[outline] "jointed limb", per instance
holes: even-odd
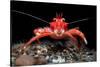
[[[25,49],[33,42],[43,37],[48,36],[51,34],[49,33],[45,33],[40,35],[39,35],[31,38],[27,43],[22,46],[21,45],[21,50]]]
[[[75,48],[76,46],[76,49],[78,49],[78,45],[75,44],[77,44],[77,40],[71,33],[67,31],[65,34],[67,35],[65,36],[67,36],[72,39],[70,40],[74,43],[72,44]]]
[[[83,33],[80,31],[76,29],[72,29],[68,31],[71,35],[75,36],[79,36],[87,45],[87,41]]]

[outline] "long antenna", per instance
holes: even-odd
[[[14,12],[15,12],[26,15],[36,19],[44,22],[49,24],[50,23],[38,17],[34,16],[30,14],[25,13],[20,11],[14,10],[10,10]]]
[[[88,18],[84,18],[86,19],[83,19],[71,22],[68,24],[78,23],[76,22],[84,21],[88,20]]]

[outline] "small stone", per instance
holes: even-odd
[[[17,61],[15,61],[17,66],[27,66],[28,64],[28,66],[33,64],[33,57],[28,55],[22,55],[15,60]]]
[[[38,65],[47,64],[47,61],[44,56],[36,56],[38,57],[34,57],[34,62],[33,63],[34,65]]]

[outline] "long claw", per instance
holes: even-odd
[[[42,34],[38,36],[33,37],[25,44],[20,48],[22,49],[26,49],[33,41],[34,43],[34,41],[46,36],[48,36],[52,33],[46,33]],[[21,53],[21,50],[20,51]]]
[[[83,42],[84,40],[85,44],[89,44],[88,43],[83,33],[80,31],[76,29],[72,29],[68,31],[73,35],[79,36],[82,40]]]

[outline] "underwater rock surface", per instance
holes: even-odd
[[[70,44],[70,42],[64,43],[63,43],[59,41],[52,43],[54,42],[46,41],[42,41],[41,44],[33,44],[29,47],[28,47],[27,51],[26,51],[23,53],[19,53],[19,49],[18,47],[22,45],[23,45],[23,43],[17,44],[16,43],[13,47],[12,45],[11,61],[11,65],[14,66],[25,66],[30,65],[28,66],[32,65],[36,65],[47,64],[54,64],[69,63],[84,62],[91,62],[96,61],[96,52],[95,50],[91,50],[86,47],[81,46],[79,51],[74,45],[72,45],[71,44],[74,44],[71,42],[72,43]]]

